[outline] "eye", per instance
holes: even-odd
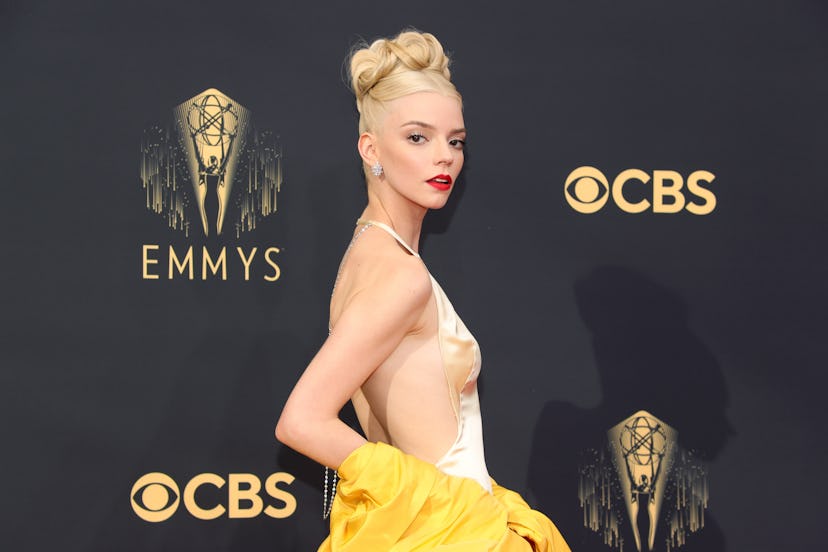
[[[456,139],[451,139],[449,142],[450,146],[451,146],[457,149],[461,150],[465,148],[466,142],[464,139],[454,138]]]
[[[603,199],[608,192],[608,188],[589,176],[583,176],[573,181],[565,188],[567,193],[578,202],[586,205],[595,203]]]
[[[426,141],[426,137],[423,135],[419,133],[413,133],[408,136],[408,140],[413,143],[416,144],[422,143]]]
[[[159,482],[152,482],[141,487],[133,494],[132,498],[142,509],[152,512],[160,512],[168,508],[177,503],[179,497],[176,491],[166,484]]]

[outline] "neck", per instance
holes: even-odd
[[[409,246],[416,251],[419,251],[419,243],[422,225],[427,209],[402,198],[397,197],[398,201],[394,201],[389,198],[382,198],[369,190],[368,197],[368,204],[363,211],[360,218],[368,219],[385,223],[392,227]]]

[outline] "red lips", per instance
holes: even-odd
[[[442,191],[446,191],[450,189],[452,183],[452,179],[450,175],[440,174],[426,181],[430,185]]]

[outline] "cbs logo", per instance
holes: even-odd
[[[268,516],[279,519],[288,517],[295,512],[297,504],[294,496],[277,485],[280,483],[291,484],[295,478],[290,474],[283,472],[272,473],[265,481],[264,488],[267,496],[277,501],[276,505],[272,504],[265,506],[264,501],[259,494],[262,488],[262,482],[256,475],[247,473],[232,473],[228,475],[227,481],[219,475],[211,473],[198,474],[187,482],[182,493],[174,480],[164,473],[154,472],[143,475],[133,485],[130,495],[131,504],[136,515],[148,522],[160,522],[168,519],[175,513],[182,500],[187,511],[194,517],[204,520],[215,519],[227,513],[228,518],[253,518],[263,513]],[[199,488],[207,484],[221,490],[227,483],[227,507],[221,504],[199,504],[196,500],[196,495]]]
[[[652,209],[656,213],[677,213],[684,210],[696,215],[705,215],[710,213],[716,208],[716,197],[711,190],[701,184],[709,184],[715,179],[715,175],[705,170],[698,170],[690,174],[686,180],[678,172],[670,170],[653,170],[651,175],[639,169],[627,169],[617,175],[610,186],[608,179],[600,170],[590,166],[582,166],[572,171],[567,178],[564,187],[564,195],[569,205],[578,212],[588,214],[597,212],[606,204],[610,196],[615,204],[623,211],[629,213],[639,213]],[[625,188],[628,184],[631,188],[649,185],[652,189],[652,202],[646,198],[641,198],[633,202],[625,192]]]

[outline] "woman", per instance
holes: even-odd
[[[466,134],[460,95],[449,80],[448,59],[434,36],[409,30],[392,39],[380,39],[352,54],[351,77],[360,117],[358,147],[366,177],[368,201],[342,261],[331,298],[329,337],[306,369],[288,399],[275,431],[279,441],[338,472],[341,479],[331,514],[331,534],[321,546],[320,551],[444,550],[478,552],[485,550],[569,550],[550,520],[530,509],[517,494],[495,485],[486,469],[476,382],[480,367],[480,354],[476,343],[417,254],[423,218],[428,210],[444,207],[462,167]],[[365,437],[341,422],[337,413],[351,399]]]

